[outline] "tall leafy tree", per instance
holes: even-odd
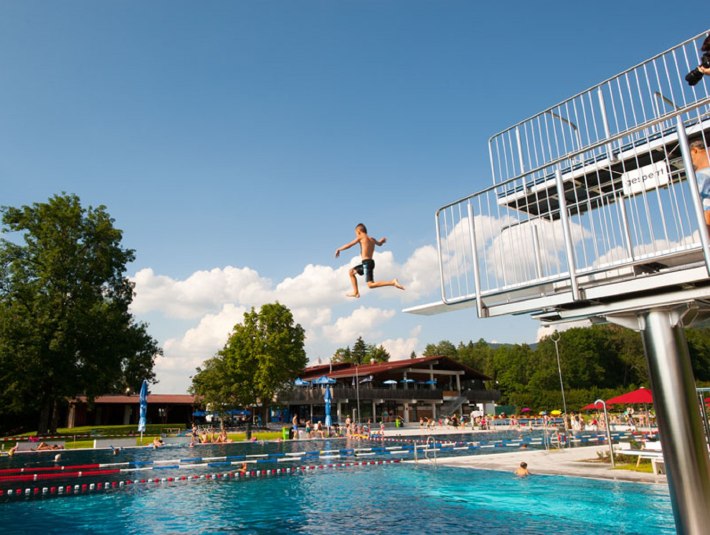
[[[346,363],[362,365],[372,362],[387,362],[390,358],[390,354],[382,345],[378,346],[367,344],[362,337],[358,337],[352,348],[349,347],[337,349],[332,357],[332,363]]]
[[[138,388],[143,378],[154,379],[153,366],[160,349],[147,332],[146,325],[135,321],[129,311],[133,295],[133,284],[125,277],[126,265],[134,259],[134,251],[121,247],[122,231],[116,228],[104,206],[83,208],[77,195],[55,195],[46,202],[18,208],[6,207],[1,208],[3,232],[9,239],[0,240],[0,385],[0,412],[39,414],[38,431],[43,433],[56,428],[56,408],[69,397],[84,393],[91,399],[98,395]]]
[[[367,355],[368,361],[383,362],[388,362],[390,358],[390,354],[381,344],[380,346],[369,346]]]
[[[359,364],[363,364],[367,362],[368,346],[365,342],[362,337],[358,337],[351,351],[351,355],[352,363]]]
[[[217,407],[228,405],[245,407],[255,405],[260,401],[265,407],[273,397],[276,391],[298,376],[307,364],[307,357],[304,349],[305,331],[300,325],[294,323],[293,315],[288,308],[278,303],[263,305],[258,312],[253,309],[245,314],[243,323],[236,325],[223,349],[214,357],[206,362],[203,368],[199,368],[192,381],[191,391],[204,397],[205,401],[213,403]]]
[[[446,356],[455,359],[457,358],[457,351],[456,346],[447,340],[443,340],[436,344],[427,344],[423,353],[423,356]]]

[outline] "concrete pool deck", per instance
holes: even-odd
[[[513,472],[523,460],[532,474],[559,475],[634,482],[667,484],[666,475],[640,472],[621,469],[613,469],[609,463],[599,462],[597,452],[608,454],[608,446],[601,444],[589,446],[547,450],[531,449],[519,449],[502,453],[438,458],[436,462],[443,466]],[[388,438],[408,437],[424,439],[431,435],[475,434],[484,441],[488,431],[457,430],[440,427],[423,432],[421,428],[405,428],[387,429],[384,434]],[[519,430],[522,437],[526,434],[526,430]],[[433,462],[421,459],[417,462]]]
[[[527,462],[530,474],[558,475],[633,482],[667,484],[666,474],[653,475],[655,474],[619,469],[613,469],[609,463],[598,462],[597,451],[608,452],[608,448],[604,446],[586,446],[562,449],[543,450],[523,449],[510,452],[470,456],[440,458],[436,461],[438,465],[445,466],[513,472],[522,461]],[[434,462],[428,460],[420,462]]]

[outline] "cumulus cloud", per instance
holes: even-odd
[[[377,308],[369,308],[362,306],[355,310],[348,316],[338,318],[333,325],[325,325],[322,330],[325,337],[330,341],[339,344],[350,344],[360,336],[366,339],[381,336],[381,332],[377,325],[392,318],[395,314],[395,310],[385,310]]]
[[[382,337],[382,325],[396,314],[395,309],[358,307],[354,310],[348,306],[346,315],[339,314],[338,309],[359,302],[345,296],[351,290],[348,272],[360,260],[354,255],[349,262],[335,269],[329,266],[308,264],[301,273],[275,283],[251,268],[230,266],[199,271],[182,280],[159,274],[148,268],[138,271],[133,278],[136,294],[131,311],[138,316],[148,314],[169,323],[177,319],[195,322],[188,330],[160,342],[165,353],[156,363],[156,372],[161,383],[160,390],[167,392],[184,391],[194,370],[223,347],[234,325],[241,322],[246,311],[270,302],[280,302],[292,311],[295,321],[303,326],[306,332],[306,349],[309,357],[315,358],[317,352],[328,358],[336,346],[351,344],[360,336],[369,341]],[[418,249],[403,265],[397,263],[391,251],[375,253],[376,278],[380,280],[398,277],[409,289],[405,292],[389,289],[369,290],[360,277],[362,300],[417,299],[439,286],[436,250],[430,246]],[[391,340],[392,347],[399,345],[408,357],[416,343],[411,340]]]
[[[419,336],[421,332],[421,326],[417,326],[410,334],[408,338],[387,339],[376,345],[381,345],[389,352],[391,361],[408,359],[419,344]]]
[[[172,338],[165,341],[164,346],[165,357],[160,359],[159,368],[164,369],[193,368],[200,365],[203,361],[212,356],[224,346],[235,324],[240,323],[247,309],[244,307],[226,303],[217,314],[206,314],[195,327],[188,329],[180,338]]]
[[[185,319],[194,319],[219,309],[225,303],[266,303],[273,292],[271,288],[272,284],[270,280],[262,277],[253,269],[228,266],[224,268],[216,268],[209,271],[197,271],[185,280],[178,280],[162,275],[157,275],[149,268],[140,270],[133,278],[136,295],[132,305],[133,312],[140,314],[158,310],[169,317]]]
[[[408,301],[416,301],[427,295],[431,294],[433,290],[438,291],[440,284],[439,264],[438,255],[436,248],[432,246],[426,246],[416,249],[412,255],[404,264],[402,271],[404,275],[403,280],[406,280],[406,290],[404,298]]]

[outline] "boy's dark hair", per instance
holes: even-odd
[[[360,230],[366,234],[367,234],[367,230],[365,225],[361,223],[360,222],[357,226],[356,224],[356,230]]]
[[[520,467],[525,468],[527,468],[527,463],[525,462],[521,462],[520,465]]]
[[[696,147],[701,149],[706,147],[707,146],[705,141],[702,135],[701,136],[693,138],[689,140],[689,147],[692,148]]]

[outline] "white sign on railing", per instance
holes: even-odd
[[[628,196],[660,187],[668,185],[670,181],[670,176],[668,167],[665,161],[659,161],[641,167],[622,174],[623,192],[625,196]]]

